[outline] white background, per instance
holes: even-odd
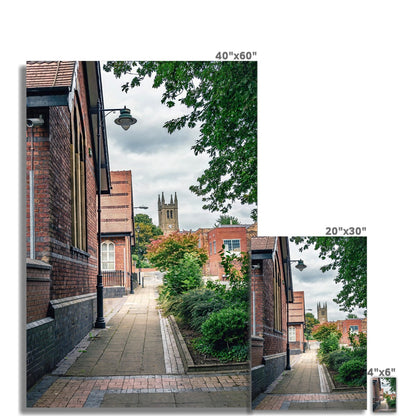
[[[1,402],[12,413],[22,412],[22,346],[24,342],[22,299],[23,258],[20,220],[23,207],[20,189],[24,176],[21,141],[24,136],[24,88],[23,67],[26,60],[84,59],[89,60],[125,59],[202,60],[214,59],[218,51],[257,51],[259,71],[259,235],[324,235],[326,226],[366,226],[368,241],[368,330],[369,344],[368,367],[395,368],[398,381],[398,414],[407,415],[413,400],[412,375],[413,371],[414,305],[415,166],[414,157],[416,96],[415,79],[415,7],[411,1],[301,1],[279,2],[215,1],[200,3],[193,1],[145,2],[77,1],[59,4],[55,1],[15,2],[4,9],[1,29],[2,49],[2,145],[1,158],[3,235],[1,241],[3,272],[3,322]]]

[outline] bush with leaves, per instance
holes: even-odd
[[[331,370],[338,371],[339,367],[344,363],[350,360],[351,360],[351,351],[344,349],[340,350],[337,350],[330,353],[326,356],[325,361],[325,362]]]
[[[182,294],[176,308],[177,316],[186,324],[196,331],[200,331],[202,323],[203,324],[212,312],[216,312],[222,309],[226,306],[226,302],[221,295],[214,291],[206,288],[201,288],[195,289]]]
[[[334,332],[332,332],[321,342],[320,346],[320,350],[322,354],[328,354],[339,349],[339,338],[340,338],[338,334]]]
[[[391,395],[386,394],[385,397],[389,408],[395,409],[396,407],[396,397]]]
[[[193,253],[185,253],[183,258],[177,264],[172,266],[163,278],[164,286],[164,292],[167,297],[177,296],[192,289],[201,287],[203,283],[202,278],[202,272],[199,261]]]
[[[362,360],[352,359],[342,364],[339,368],[337,377],[340,382],[350,385],[354,386],[358,386],[365,385],[366,381],[366,362]]]
[[[243,357],[240,353],[237,358],[229,356],[228,359],[238,359],[240,360],[247,359],[248,353],[248,323],[249,316],[248,309],[229,307],[216,312],[211,313],[207,320],[202,324],[201,329],[202,337],[196,344],[196,348],[202,352],[211,354],[220,358],[225,356],[224,351],[228,351],[229,355],[233,355],[232,352],[244,350],[247,354]]]

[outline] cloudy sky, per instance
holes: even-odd
[[[340,311],[338,305],[333,300],[342,288],[341,284],[337,284],[333,281],[338,273],[334,270],[330,270],[324,273],[319,269],[324,265],[328,263],[320,259],[318,255],[320,252],[310,248],[300,253],[297,245],[290,241],[290,254],[291,260],[297,260],[302,259],[307,267],[301,272],[295,268],[296,263],[292,263],[292,270],[293,286],[295,291],[304,291],[306,312],[312,312],[317,319],[317,302],[323,303],[327,301],[328,321],[334,321],[340,319],[346,319],[347,312]],[[352,312],[360,318],[364,318],[363,309],[357,309]]]
[[[126,132],[112,121],[119,115],[111,113],[106,118],[110,163],[111,170],[132,170],[134,206],[149,206],[147,210],[135,210],[135,213],[146,213],[153,219],[153,223],[158,225],[157,199],[164,191],[165,199],[168,203],[172,194],[177,193],[179,209],[179,228],[187,230],[213,226],[221,213],[211,213],[202,209],[202,199],[191,192],[189,186],[197,183],[197,179],[208,165],[208,157],[204,154],[195,156],[191,148],[199,134],[198,129],[183,129],[169,135],[163,125],[166,121],[179,116],[188,111],[186,107],[178,105],[170,109],[160,103],[163,87],[153,89],[151,80],[147,77],[140,87],[136,87],[125,93],[120,90],[124,80],[132,77],[116,79],[113,74],[102,71],[104,102],[106,108],[119,108],[125,106],[131,109],[131,114],[139,121]],[[250,216],[251,207],[236,204],[229,214],[237,217],[241,223],[252,223]]]

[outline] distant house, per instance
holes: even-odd
[[[288,319],[288,305],[294,301],[290,263],[289,245],[287,237],[254,237],[251,241],[251,252],[252,272],[251,287],[252,295],[251,350],[252,372],[252,394],[253,398],[265,390],[285,369],[287,361]]]
[[[355,318],[357,319],[352,319],[340,320],[336,321],[337,328],[341,333],[342,335],[340,339],[340,344],[351,345],[349,337],[349,332],[358,335],[359,332],[367,333],[367,318],[361,318],[363,319]]]
[[[61,61],[35,61],[26,63],[26,116],[27,120],[26,139],[26,249],[26,362],[27,388],[31,387],[40,377],[51,370],[93,327],[96,316],[97,250],[97,211],[96,200],[98,175],[101,175],[101,191],[107,194],[110,190],[110,177],[105,124],[98,136],[96,114],[97,99],[102,100],[102,88],[99,62]],[[102,153],[101,164],[98,167],[97,148],[97,138],[100,137]]]
[[[257,223],[249,225],[222,225],[218,227],[198,229],[195,233],[199,236],[199,246],[206,249],[208,256],[208,260],[203,270],[204,275],[215,276],[221,280],[227,280],[223,268],[221,265],[221,253],[223,245],[225,253],[233,253],[239,256],[241,252],[249,252],[251,238],[257,234]]]
[[[101,237],[101,253],[104,293],[104,297],[123,296],[130,288],[130,281],[132,270],[132,264],[131,247],[135,245],[133,202],[132,179],[131,171],[111,171],[111,192],[101,197],[102,218]]]
[[[291,354],[298,354],[304,352],[305,348],[305,337],[304,333],[305,323],[305,310],[304,291],[296,291],[293,292],[294,302],[289,304],[289,336],[290,350]]]

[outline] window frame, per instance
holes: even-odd
[[[102,271],[115,271],[116,269],[115,252],[115,243],[112,241],[108,240],[101,242],[101,267]],[[113,260],[109,259],[108,257],[111,252],[110,249],[111,245],[113,248],[112,252],[113,254]],[[113,268],[108,267],[108,265],[112,263],[113,264]],[[107,247],[106,251],[103,250],[104,245],[108,246]]]
[[[359,326],[357,325],[350,325],[348,331],[349,333],[356,334],[358,335],[359,333]],[[352,329],[352,328],[357,328],[353,330]]]
[[[241,252],[241,239],[223,239],[224,251],[224,253],[229,253],[240,254]],[[235,242],[238,241],[238,249],[236,248],[234,248],[234,242]],[[227,247],[229,247],[232,249],[227,249]],[[230,244],[229,244],[225,242],[230,242]]]
[[[288,327],[288,330],[289,342],[296,342],[296,327],[292,325]]]

